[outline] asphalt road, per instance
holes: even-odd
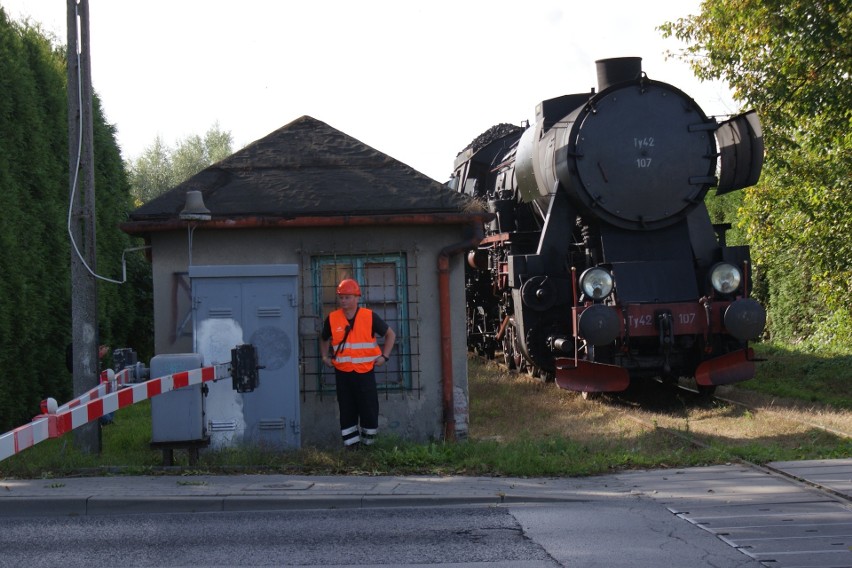
[[[414,566],[547,567],[558,566],[656,568],[662,565],[697,567],[751,567],[759,564],[706,532],[676,518],[652,502],[637,499],[629,502],[604,499],[553,504],[316,510],[274,512],[149,514],[72,517],[25,517],[0,519],[0,566],[33,568],[62,566],[111,567],[163,566],[168,567],[324,566]],[[649,534],[635,534],[637,516],[648,530]]]
[[[0,480],[0,568],[7,566],[366,566],[555,566],[655,568],[772,566],[776,568],[852,568],[852,459],[773,463],[763,467],[745,464],[624,472],[588,478],[517,478],[449,476],[347,476],[241,475],[122,476]]]

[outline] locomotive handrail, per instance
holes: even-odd
[[[578,336],[576,332],[578,325],[576,310],[579,306],[578,284],[577,277],[577,270],[575,266],[572,266],[570,270],[571,274],[572,286],[572,333],[574,341],[574,366],[579,367],[579,353]]]

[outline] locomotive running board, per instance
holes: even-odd
[[[555,377],[556,384],[562,389],[579,392],[616,392],[626,390],[630,381],[627,370],[617,366],[564,357],[555,359],[556,372]]]
[[[695,371],[696,384],[704,386],[725,385],[752,379],[755,374],[754,351],[749,348],[728,353],[719,357],[702,362]]]

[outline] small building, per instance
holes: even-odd
[[[239,343],[252,343],[259,349],[260,387],[253,392],[237,393],[219,382],[211,386],[203,417],[206,433],[227,443],[257,443],[285,447],[340,445],[340,438],[333,369],[323,368],[318,348],[322,319],[336,307],[336,284],[343,278],[356,278],[363,290],[361,305],[377,311],[398,334],[391,361],[376,372],[380,395],[380,435],[395,434],[406,440],[421,441],[466,436],[468,396],[467,378],[464,253],[478,242],[487,215],[467,197],[314,118],[303,116],[253,143],[133,211],[122,229],[147,241],[152,265],[156,354],[201,353],[205,365],[229,361],[229,350]]]

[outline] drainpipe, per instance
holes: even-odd
[[[440,251],[437,261],[438,274],[441,339],[442,392],[444,423],[444,441],[455,441],[454,388],[454,383],[452,359],[452,343],[450,300],[449,271],[450,257],[478,246],[484,235],[482,221],[469,225],[473,230],[473,234],[469,239],[447,246]]]

